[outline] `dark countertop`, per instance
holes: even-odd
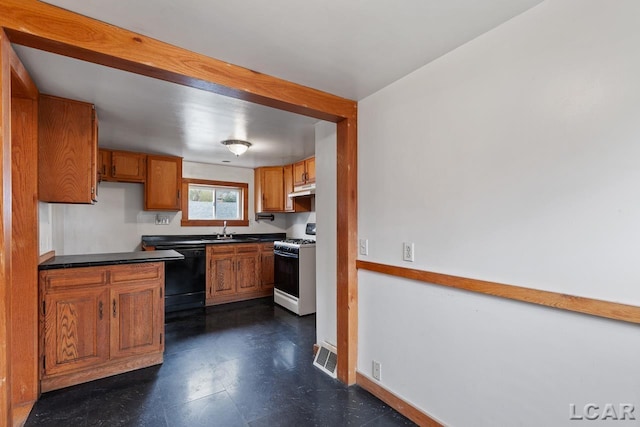
[[[173,250],[159,250],[157,251],[143,251],[116,253],[72,255],[56,256],[44,262],[39,265],[39,270],[96,266],[156,262],[160,262],[173,260],[184,259],[183,255]]]
[[[206,235],[163,235],[143,236],[141,237],[143,247],[148,246],[156,247],[166,245],[201,245],[220,244],[243,243],[250,243],[271,242],[286,239],[286,233],[266,233],[262,234],[233,234],[233,239],[218,239],[216,234]]]

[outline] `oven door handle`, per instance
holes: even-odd
[[[285,253],[287,252],[274,251],[274,255],[289,258],[299,258],[299,255],[297,254]]]

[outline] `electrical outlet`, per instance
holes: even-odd
[[[373,360],[372,363],[372,374],[373,378],[379,381],[381,380],[381,363],[377,361]]]
[[[414,243],[404,242],[403,245],[403,260],[405,261],[414,262]]]
[[[169,216],[161,215],[156,215],[155,222],[156,225],[169,225],[170,223],[170,218]]]
[[[359,251],[360,255],[368,255],[368,240],[366,239],[360,239],[359,244]]]

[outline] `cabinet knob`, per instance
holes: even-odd
[[[103,303],[101,300],[99,303],[99,319],[102,320],[103,318]]]
[[[117,300],[113,299],[113,317],[116,318],[117,310],[116,305],[116,301]]]

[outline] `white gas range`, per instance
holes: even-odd
[[[309,239],[285,239],[287,240],[274,242],[275,267],[274,276],[275,280],[274,287],[274,302],[301,316],[316,313],[316,283],[315,240]],[[307,234],[315,234],[315,224],[311,223],[307,225]]]

